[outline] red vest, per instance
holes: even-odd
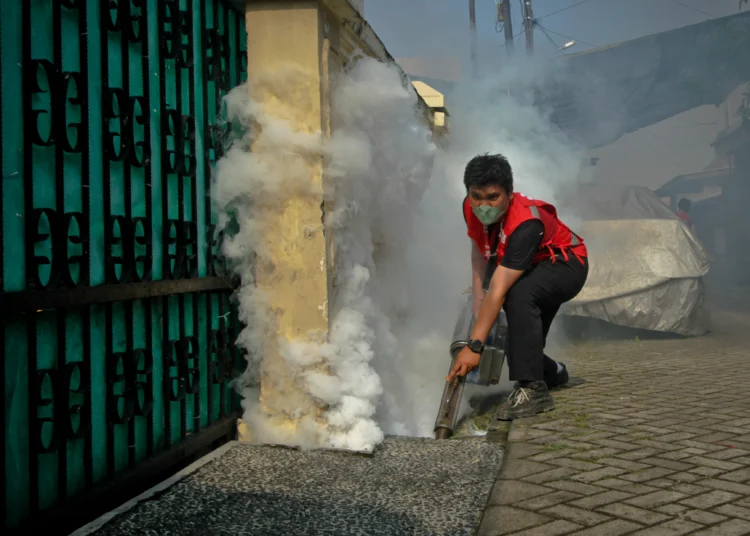
[[[514,232],[517,227],[526,221],[533,219],[539,219],[544,224],[544,233],[539,251],[532,260],[534,264],[550,258],[555,262],[555,254],[562,253],[564,259],[568,260],[568,252],[579,258],[587,256],[587,250],[583,240],[570,230],[558,217],[554,206],[546,202],[529,198],[518,193],[514,193],[507,212],[500,225],[495,225],[491,234],[473,213],[468,197],[464,201],[463,210],[468,229],[467,233],[477,246],[482,254],[488,259],[495,253],[490,250],[499,231],[501,237],[497,242],[497,259],[498,265],[503,257],[508,237]]]

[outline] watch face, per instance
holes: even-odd
[[[477,353],[481,352],[483,344],[478,340],[471,340],[468,345],[469,349],[476,353]]]

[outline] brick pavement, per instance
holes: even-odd
[[[489,501],[478,536],[492,536],[508,534],[550,536],[566,534],[617,536],[627,534],[676,536],[685,534],[729,536],[750,535],[750,321],[740,315],[724,314],[713,318],[718,332],[698,339],[605,341],[574,344],[567,361],[574,376],[582,377],[586,383],[554,393],[558,409],[544,416],[514,423],[510,431],[507,457]]]

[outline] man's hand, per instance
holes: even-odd
[[[457,376],[464,376],[479,365],[481,355],[472,352],[468,347],[464,347],[458,354],[455,360],[454,365],[448,376],[446,377],[446,381],[450,381]]]

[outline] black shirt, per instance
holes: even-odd
[[[544,225],[539,219],[532,219],[524,222],[515,229],[508,238],[504,254],[501,260],[500,265],[512,270],[529,270],[532,266],[533,257],[538,253],[543,238],[544,230]]]

